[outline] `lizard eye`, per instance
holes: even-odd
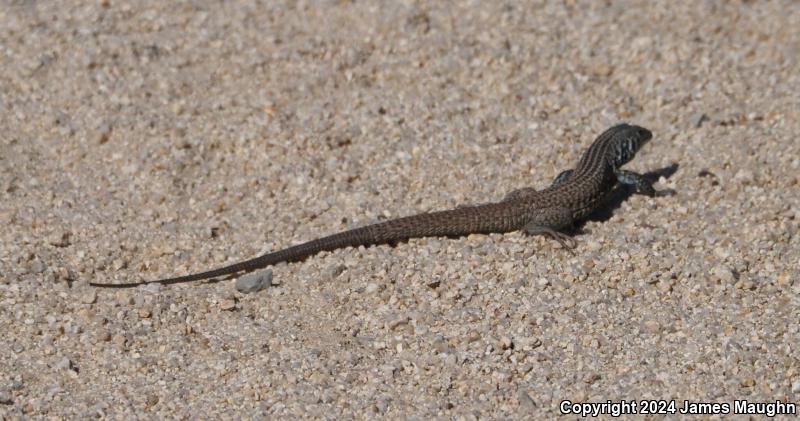
[[[639,127],[637,135],[639,146],[641,146],[652,138],[652,132],[644,128],[640,127]]]

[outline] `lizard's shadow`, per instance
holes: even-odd
[[[587,221],[604,222],[609,220],[613,215],[615,210],[619,208],[621,204],[630,198],[635,192],[634,187],[622,185],[617,185],[597,209],[582,220],[576,223],[574,229],[566,231],[571,235],[584,233],[582,228]],[[641,174],[651,183],[657,181],[660,177],[669,178],[676,173],[679,167],[679,163],[674,163],[669,166]]]

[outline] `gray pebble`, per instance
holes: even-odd
[[[0,392],[0,405],[12,405],[14,402],[11,394],[4,390]]]
[[[726,284],[733,284],[735,281],[735,277],[733,271],[728,267],[724,265],[717,265],[713,270],[713,276],[719,281]]]
[[[145,285],[143,289],[148,292],[152,294],[157,294],[163,287],[162,283],[158,283],[153,282]],[[134,300],[136,299],[135,297]]]
[[[434,341],[433,346],[437,353],[447,353],[451,352],[451,348],[443,338],[439,338]]]
[[[345,271],[347,268],[345,265],[339,264],[331,268],[331,277],[335,278]]]
[[[653,320],[648,320],[643,323],[643,324],[646,330],[647,330],[652,333],[657,333],[661,330],[661,326],[660,325],[657,321]]]
[[[67,357],[64,357],[57,359],[58,360],[54,363],[53,367],[58,370],[74,370],[74,366],[72,361],[68,358]]]
[[[691,118],[691,125],[696,128],[698,128],[702,126],[703,122],[708,121],[708,117],[705,113],[699,112],[694,114]]]
[[[43,262],[41,260],[37,258],[32,261],[30,265],[30,271],[33,273],[37,273],[35,274],[41,273],[45,270],[45,266]]]
[[[372,282],[371,282],[366,286],[365,291],[365,292],[369,294],[377,292],[380,288],[380,285],[376,283]]]
[[[82,295],[81,296],[81,302],[85,304],[94,304],[97,298],[97,293],[96,289],[92,289],[87,291]]]
[[[375,405],[376,410],[380,413],[383,414],[387,411],[391,402],[392,398],[388,396],[384,396],[377,400],[377,401]]]
[[[68,247],[71,243],[71,237],[72,233],[70,231],[62,230],[52,234],[48,239],[49,244],[58,247]]]
[[[236,290],[245,294],[257,292],[266,288],[272,286],[273,273],[270,267],[268,269],[245,275],[237,279],[235,286]]]
[[[535,402],[527,392],[523,389],[519,389],[517,393],[517,397],[521,407],[527,410],[533,410],[537,406]]]

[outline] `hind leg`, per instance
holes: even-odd
[[[563,247],[574,254],[573,250],[576,246],[575,239],[559,230],[572,226],[574,222],[571,211],[566,208],[547,208],[545,209],[537,209],[532,212],[531,217],[524,227],[524,232],[530,235],[545,235],[557,241]]]

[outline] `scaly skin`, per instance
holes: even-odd
[[[549,235],[570,251],[574,248],[574,239],[560,231],[569,227],[595,210],[617,183],[634,186],[637,192],[651,196],[657,195],[650,181],[638,173],[621,169],[652,136],[651,132],[639,126],[620,124],[605,131],[593,142],[574,169],[565,171],[558,175],[551,186],[541,191],[525,188],[510,192],[502,201],[404,217],[345,231],[310,241],[217,269],[199,273],[154,281],[122,284],[89,283],[101,287],[131,287],[149,283],[168,284],[201,280],[248,271],[283,262],[298,261],[322,251],[329,251],[350,246],[385,244],[412,238],[436,236],[461,236],[473,233],[501,233],[523,230],[529,234]]]

